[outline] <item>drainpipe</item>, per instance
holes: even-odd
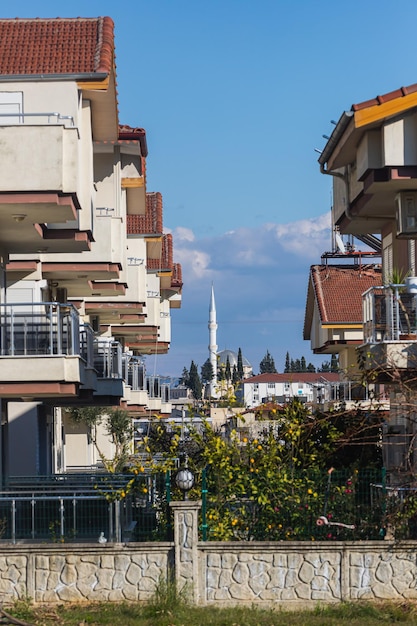
[[[345,173],[331,171],[326,169],[326,165],[334,149],[337,145],[354,117],[354,111],[344,111],[336,125],[323,151],[322,151],[318,160],[320,165],[320,173],[340,178],[344,181],[346,189],[346,207],[344,212],[349,221],[353,220],[349,208],[349,189],[348,176],[345,169]]]

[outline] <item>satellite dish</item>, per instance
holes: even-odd
[[[341,236],[339,232],[336,232],[335,234],[336,246],[339,251],[341,254],[345,254],[346,253],[346,249]]]

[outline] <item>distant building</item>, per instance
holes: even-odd
[[[294,398],[298,398],[305,403],[322,402],[321,395],[327,392],[332,383],[337,383],[341,380],[339,374],[335,373],[319,372],[315,373],[307,372],[303,373],[291,372],[282,374],[276,373],[266,373],[251,377],[243,381],[240,390],[238,399],[248,408],[252,408],[268,402],[286,403],[290,401]]]

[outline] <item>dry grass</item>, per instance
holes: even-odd
[[[294,611],[268,610],[255,608],[239,607],[224,609],[197,607],[188,606],[181,598],[172,598],[168,603],[164,597],[161,602],[153,601],[148,604],[125,603],[121,604],[109,603],[102,603],[86,605],[75,605],[69,604],[36,607],[29,603],[18,603],[8,609],[9,614],[37,626],[216,626],[339,626],[345,624],[349,626],[378,626],[395,623],[404,626],[414,626],[417,622],[417,604],[409,602],[397,603],[345,603],[337,605],[320,607],[306,611]]]

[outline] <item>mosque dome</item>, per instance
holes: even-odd
[[[224,365],[225,367],[227,363],[227,359],[229,359],[229,363],[231,368],[232,368],[236,365],[237,368],[238,358],[238,354],[231,350],[226,349],[218,353],[217,352],[218,361],[219,365]],[[242,366],[245,368],[252,368],[250,363],[242,354]]]

